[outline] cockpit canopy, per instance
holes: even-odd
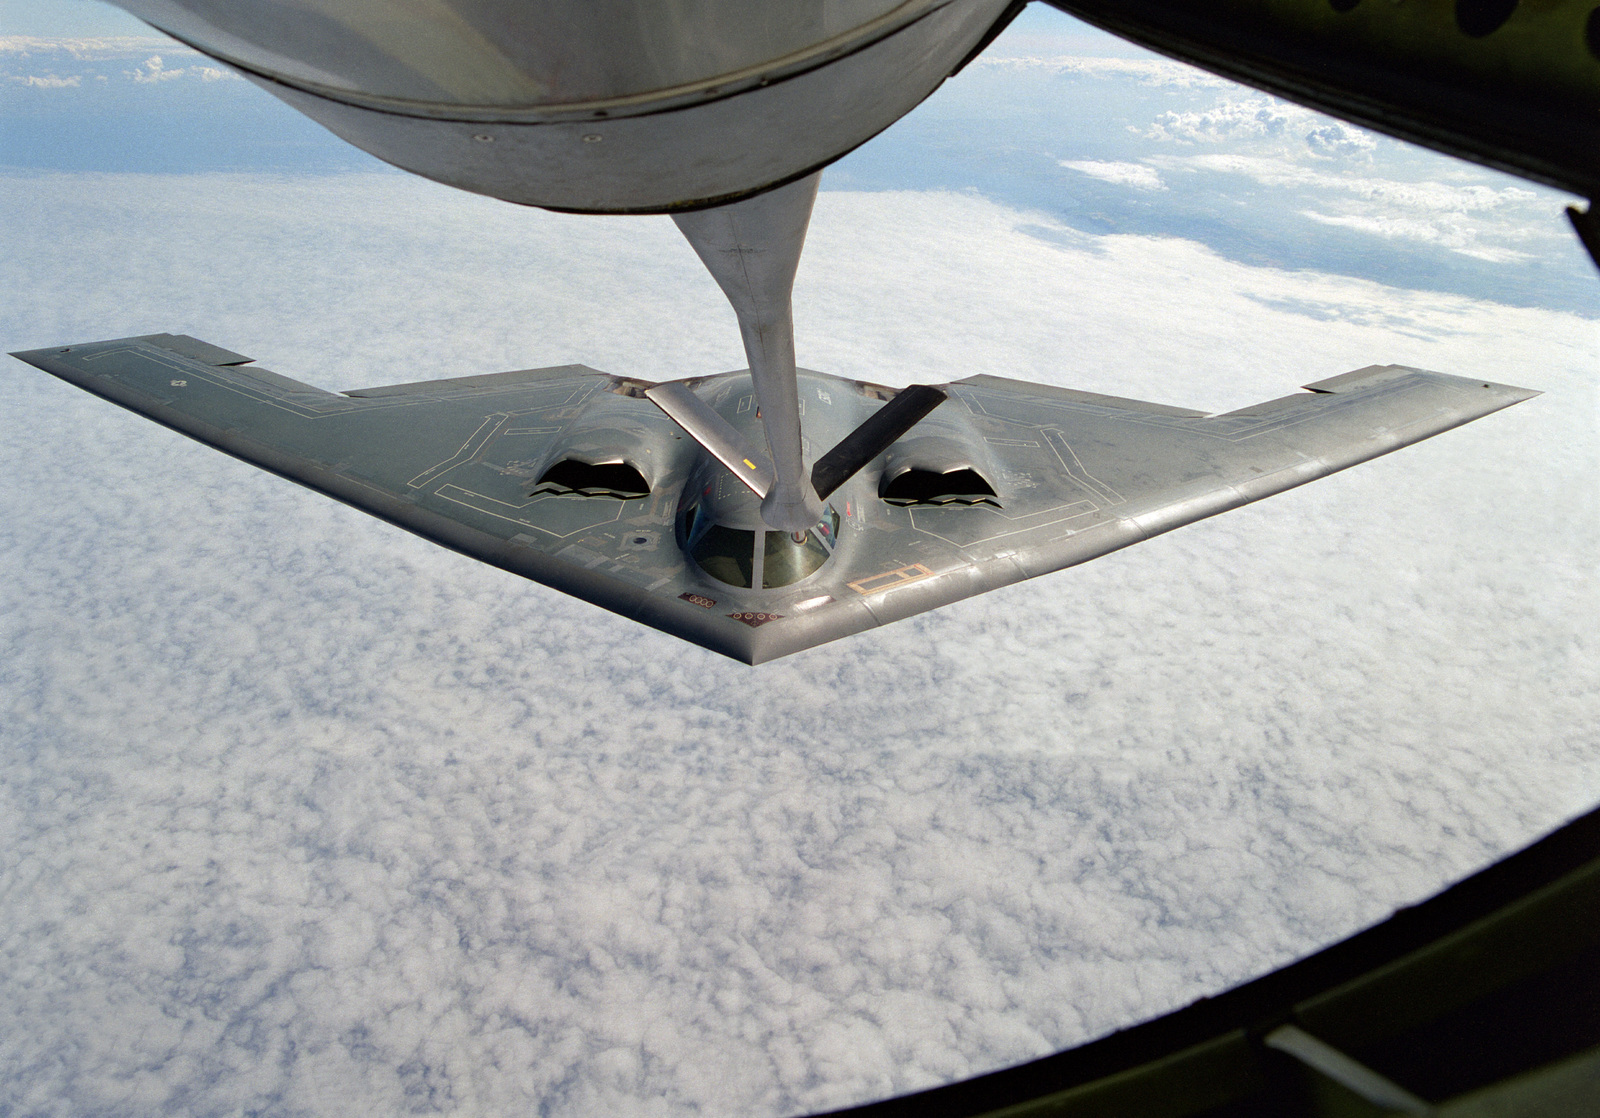
[[[812,575],[824,565],[836,547],[841,518],[831,505],[824,506],[824,519],[813,528],[799,534],[760,528],[741,528],[718,522],[711,503],[703,500],[692,503],[679,513],[678,532],[680,545],[705,574],[721,582],[741,588],[777,589],[798,582]]]

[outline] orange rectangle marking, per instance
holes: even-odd
[[[902,567],[850,582],[846,584],[862,596],[881,592],[936,576],[935,572],[922,564],[918,563]]]

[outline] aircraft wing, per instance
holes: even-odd
[[[671,501],[586,501],[528,494],[532,473],[585,405],[619,387],[631,392],[630,382],[578,365],[388,386],[336,395],[252,364],[252,359],[186,336],[159,334],[13,354],[23,361],[215,448],[384,519],[446,547],[730,655],[739,653],[717,639],[715,619],[680,598],[653,593],[667,577],[651,561],[663,546],[659,523],[669,525],[664,547],[670,549]],[[670,430],[670,422],[642,398],[637,419]],[[609,556],[584,545],[610,544]]]
[[[1396,366],[1375,366],[1307,386],[1311,390],[1221,416],[986,376],[950,383],[946,402],[832,497],[842,519],[830,563],[782,589],[742,588],[713,580],[685,556],[682,513],[707,466],[699,446],[643,395],[648,384],[575,365],[424,382],[334,394],[254,366],[243,356],[182,335],[152,335],[15,354],[30,364],[237,457],[333,497],[447,547],[750,664],[768,660],[1015,582],[1064,568],[1388,452],[1533,396],[1527,390]],[[804,372],[801,391],[814,393],[806,430],[853,429],[894,391]],[[963,477],[951,465],[969,466],[989,482],[992,495],[949,499],[932,491],[895,497],[894,479]],[[565,487],[541,481],[562,455],[601,471],[622,462],[637,480]],[[737,420],[750,380],[743,373],[685,382]]]
[[[885,575],[849,583],[866,595],[879,625],[999,586],[1056,571],[1347,468],[1537,395],[1529,390],[1398,366],[1372,366],[1305,386],[1308,390],[1219,416],[989,376],[975,376],[947,386],[952,402],[933,416],[959,406],[958,418],[976,434],[972,448],[988,453],[999,507],[990,503],[913,505],[892,510],[897,531],[883,550]],[[896,578],[915,579],[902,589]]]

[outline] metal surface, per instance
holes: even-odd
[[[758,498],[765,498],[773,483],[772,469],[767,457],[683,382],[667,382],[645,389],[645,395],[704,449],[727,469]]]
[[[773,65],[773,61],[839,53],[883,24],[899,24],[928,6],[927,0],[673,0],[649,3],[621,0],[261,0],[121,0],[124,8],[216,55],[282,81],[351,95],[444,105],[508,107],[602,102],[697,84]]]
[[[812,484],[819,496],[826,498],[864,467],[880,457],[913,427],[949,397],[943,390],[925,385],[911,385],[901,391],[887,404],[873,414],[817,461],[812,472]]]
[[[1592,204],[1582,212],[1575,207],[1568,206],[1566,211],[1569,221],[1583,246],[1596,266],[1600,268],[1600,222]]]
[[[1433,1113],[1430,1105],[1411,1092],[1294,1025],[1283,1025],[1266,1034],[1261,1041],[1265,1047],[1286,1053],[1377,1107],[1402,1114],[1427,1115]]]
[[[1081,562],[1407,445],[1534,395],[1522,389],[1394,366],[1375,366],[1311,385],[1316,391],[1220,416],[979,375],[945,386],[950,398],[925,421],[929,429],[980,448],[993,464],[997,501],[967,505],[893,504],[878,496],[886,454],[846,481],[801,540],[765,533],[756,497],[647,398],[642,383],[575,366],[391,386],[338,395],[236,361],[240,356],[167,334],[18,353],[22,360],[176,430],[466,554],[745,662],[765,661]],[[562,449],[609,445],[632,431],[628,460],[651,487],[637,499],[535,492]],[[890,389],[801,370],[798,379],[806,436],[820,445],[835,445],[895,395]],[[730,373],[683,382],[747,440],[759,429],[749,375]],[[737,568],[749,587],[713,576]],[[788,581],[761,577],[777,563]]]
[[[239,71],[352,144],[390,163],[440,182],[513,202],[581,212],[668,212],[736,200],[819,169],[887,127],[926,97],[1009,15],[1007,0],[675,0],[670,4],[633,0],[544,0],[536,4],[497,0],[284,0],[243,5],[223,0],[118,0],[132,13]]]
[[[802,453],[791,294],[820,178],[815,174],[739,203],[674,216],[674,220],[730,302],[737,318],[769,451],[774,480],[762,503],[762,517],[771,528],[802,532],[819,521],[822,506],[806,471]]]

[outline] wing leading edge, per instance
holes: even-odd
[[[981,375],[944,386],[949,399],[834,495],[841,517],[831,561],[795,583],[772,589],[731,586],[707,576],[685,551],[684,520],[710,470],[697,445],[643,395],[649,384],[576,366],[417,382],[336,395],[252,365],[249,358],[182,335],[151,335],[13,354],[23,361],[203,442],[455,550],[749,664],[762,662],[1092,558],[1384,454],[1536,395],[1528,390],[1397,366],[1374,366],[1307,386],[1308,391],[1219,416]],[[802,388],[814,398],[806,431],[853,430],[895,392],[817,373],[803,373]],[[623,464],[644,479],[650,492],[633,499],[575,494],[542,482],[553,462],[568,460],[596,470]],[[934,478],[984,475],[991,496],[972,501],[883,500],[889,474],[909,468]],[[736,422],[750,397],[746,374],[679,382]]]

